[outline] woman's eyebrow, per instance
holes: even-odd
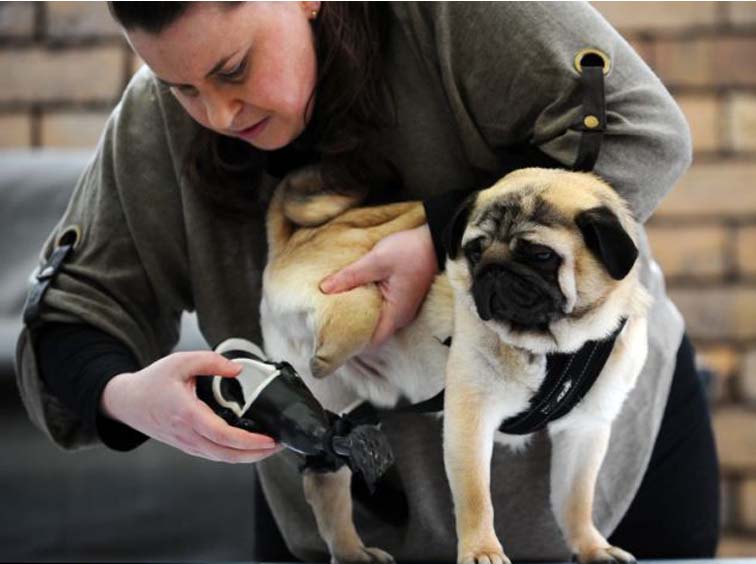
[[[228,61],[232,58],[238,53],[240,49],[238,49],[231,54],[223,58],[219,61],[216,64],[207,74],[205,78],[209,78],[213,75],[218,72],[226,65]],[[180,84],[172,83],[158,77],[157,78],[160,82],[170,87],[180,88],[183,87],[189,87],[192,85],[186,84]]]

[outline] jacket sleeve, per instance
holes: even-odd
[[[660,81],[632,48],[591,5],[581,2],[429,2],[408,6],[408,20],[433,73],[438,77],[449,101],[450,115],[466,138],[477,138],[494,154],[515,146],[533,146],[569,169],[575,162],[581,134],[570,128],[582,120],[579,74],[573,63],[577,53],[585,48],[596,48],[607,54],[611,62],[610,73],[605,77],[607,128],[594,171],[610,183],[629,203],[637,219],[644,222],[690,164],[691,148],[689,128],[679,108]]]
[[[45,264],[63,233],[76,231],[79,235],[72,253],[52,281],[43,299],[38,317],[32,325],[24,328],[17,344],[17,382],[25,406],[33,422],[57,444],[65,448],[75,448],[99,442],[96,433],[47,389],[39,373],[39,364],[35,356],[35,328],[49,322],[84,323],[108,334],[124,344],[142,367],[169,353],[178,340],[180,316],[184,309],[191,309],[191,291],[186,260],[186,246],[175,160],[166,138],[166,131],[158,86],[146,68],[134,78],[108,121],[93,158],[80,178],[64,215],[49,237],[41,252],[40,267]]]

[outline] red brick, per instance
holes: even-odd
[[[756,475],[756,427],[756,413],[735,406],[716,410],[713,415],[713,421],[720,462],[723,469],[744,472],[750,475]]]
[[[741,228],[736,231],[736,251],[735,249],[737,270],[742,275],[752,277],[756,277],[756,226],[752,225]]]
[[[102,36],[117,38],[121,36],[119,27],[110,15],[105,2],[84,2],[56,1],[47,3],[47,33],[53,38],[66,38]]]
[[[732,1],[730,2],[723,2],[722,4],[726,12],[726,17],[729,24],[736,26],[745,26],[756,23],[756,2],[750,1]]]
[[[717,2],[679,2],[651,1],[642,3],[626,1],[616,2],[593,2],[592,5],[615,27],[622,31],[669,30],[677,30],[703,26],[711,26],[718,22]]]
[[[35,5],[31,2],[0,2],[0,37],[11,37],[15,38],[30,37],[34,34],[34,15]]]
[[[694,164],[682,178],[675,188],[664,200],[655,213],[655,217],[706,216],[723,216],[734,217],[753,216],[756,211],[756,162],[744,161],[722,161],[708,164]]]
[[[87,101],[110,101],[117,100],[123,86],[123,49],[119,47],[86,48],[68,49],[49,52],[39,48],[0,51],[0,102],[14,101],[37,102],[56,100]]]
[[[655,46],[655,69],[665,83],[670,86],[756,86],[756,37],[741,36],[721,37],[659,39]]]
[[[725,271],[728,231],[723,227],[716,226],[696,227],[679,227],[649,226],[648,231],[653,253],[665,273],[669,277],[690,277],[705,278],[722,277]]]
[[[648,65],[653,68],[655,64],[654,59],[654,47],[652,41],[636,37],[630,36],[626,38],[628,42],[638,54],[645,62]]]
[[[655,64],[654,69],[667,86],[708,86],[715,85],[721,78],[715,67],[714,40],[709,38],[673,38],[671,39],[660,39],[655,42],[654,58]]]
[[[750,530],[756,531],[756,479],[752,479],[745,481],[742,487],[741,507],[742,515],[742,521],[741,525]]]
[[[669,294],[682,313],[691,336],[696,339],[707,340],[729,340],[742,341],[756,338],[756,288],[743,285],[712,287],[688,287],[684,288],[670,287]]]
[[[59,112],[42,116],[41,124],[41,145],[47,147],[85,147],[94,148],[99,140],[109,113],[97,112]]]
[[[716,556],[719,558],[753,557],[756,553],[756,535],[753,534],[749,535],[741,534],[739,535],[727,534],[721,537]]]
[[[753,406],[756,406],[756,349],[751,349],[744,355],[743,368],[740,379],[740,391],[743,397],[744,402],[748,403]]]
[[[733,379],[738,371],[740,362],[739,354],[734,347],[727,345],[703,345],[696,343],[697,365],[710,369],[714,373],[715,377],[713,384],[713,400],[719,402],[731,400],[730,390]]]
[[[0,148],[6,149],[11,148],[25,148],[31,145],[31,116],[27,114],[10,115],[4,114],[0,116]]]
[[[725,37],[718,39],[714,42],[714,55],[715,73],[717,77],[716,84],[743,86],[756,86],[756,37],[737,37]]]
[[[716,95],[679,95],[675,97],[690,125],[692,135],[694,152],[717,151],[720,147],[720,103]]]
[[[747,93],[733,93],[728,99],[726,116],[730,138],[728,144],[728,148],[741,152],[756,152],[756,95]]]

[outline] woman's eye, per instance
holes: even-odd
[[[225,79],[232,80],[240,77],[243,73],[246,67],[246,59],[244,59],[239,65],[230,71],[218,73],[218,76]]]
[[[173,87],[171,88],[174,92],[178,92],[182,95],[188,97],[193,97],[197,96],[197,90],[192,87]]]

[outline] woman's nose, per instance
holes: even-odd
[[[223,93],[216,92],[205,96],[205,108],[208,122],[213,129],[219,131],[226,131],[230,130],[235,118],[241,107],[241,102],[234,97]]]

